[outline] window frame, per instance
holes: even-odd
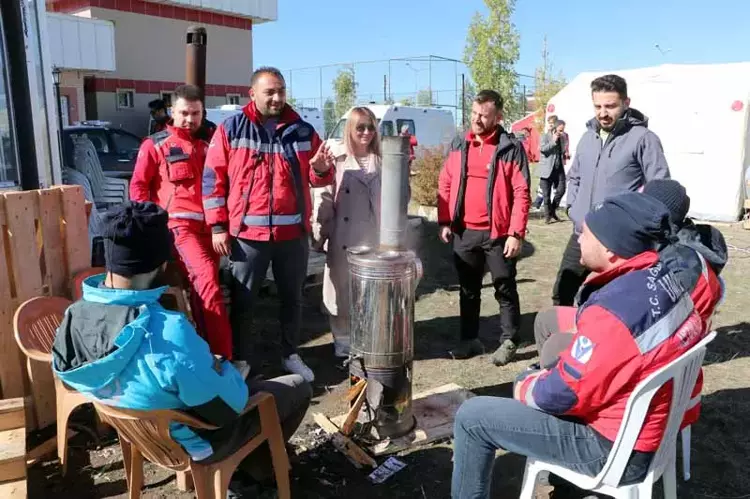
[[[116,88],[116,106],[118,110],[122,110],[133,109],[135,108],[135,89],[131,88]],[[130,102],[128,106],[121,105],[120,100],[120,95],[127,95],[130,94]]]
[[[401,119],[396,119],[396,134],[399,135],[401,134],[401,129],[404,124],[411,123],[410,132],[409,130],[410,135],[416,136],[416,124],[415,120],[411,119],[403,118],[399,118]]]
[[[242,98],[241,94],[237,93],[230,93],[226,94],[226,103],[229,105],[241,105],[241,103],[240,99]],[[231,100],[235,98],[236,98],[236,103]]]

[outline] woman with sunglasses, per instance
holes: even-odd
[[[325,310],[329,314],[336,358],[346,358],[349,354],[349,305],[347,248],[364,245],[371,246],[377,245],[379,223],[381,150],[376,118],[370,109],[356,106],[350,113],[344,130],[343,144],[337,157],[335,181],[332,186],[316,189],[313,228],[313,246],[321,250],[325,245],[327,256],[324,274],[323,299]]]

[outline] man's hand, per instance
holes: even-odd
[[[442,226],[440,229],[439,236],[442,241],[447,244],[451,242],[453,237],[453,234],[451,228],[447,226]]]
[[[506,240],[504,248],[504,255],[506,259],[510,259],[515,258],[520,254],[521,246],[521,240],[513,236],[509,236]]]
[[[320,173],[326,173],[335,163],[335,159],[333,154],[330,150],[327,143],[323,142],[316,153],[310,161],[310,164],[314,170]]]
[[[218,255],[223,256],[229,256],[231,252],[230,241],[230,236],[228,232],[223,232],[219,233],[212,233],[212,245],[214,250]]]
[[[534,378],[537,378],[549,370],[544,369],[532,373],[525,377],[521,380],[514,383],[513,392],[513,397],[515,400],[522,401],[521,392],[521,387],[528,381]]]

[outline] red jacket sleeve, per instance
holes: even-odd
[[[453,180],[452,176],[453,174],[452,170],[454,167],[453,163],[459,160],[460,152],[455,151],[450,153],[445,162],[439,176],[437,205],[438,211],[438,223],[441,225],[450,225],[451,221],[450,207],[451,185]]]
[[[511,173],[510,178],[513,194],[510,222],[508,235],[517,234],[525,238],[531,200],[529,191],[530,187],[530,177],[527,157],[523,147],[519,146],[515,148],[515,152],[511,167]]]
[[[226,199],[228,195],[228,168],[230,147],[223,124],[217,127],[210,143],[203,172],[202,185],[202,196],[203,206],[206,222],[210,226],[222,226],[226,228],[229,221]]]
[[[141,144],[130,183],[130,197],[131,201],[144,202],[150,201],[157,202],[155,192],[152,191],[152,182],[159,170],[159,157],[152,139],[147,139]]]
[[[520,389],[521,401],[547,413],[585,418],[598,412],[602,408],[610,405],[633,380],[633,372],[627,365],[640,354],[626,326],[611,313],[593,304],[582,312],[577,321],[577,329],[570,348],[562,353],[556,367],[537,377],[525,378]]]
[[[318,173],[315,169],[310,166],[309,171],[309,182],[312,187],[323,187],[333,184],[335,177],[335,168],[332,167],[324,173]],[[314,132],[311,139],[310,158],[314,157],[315,153],[317,153],[319,148],[322,146],[323,142],[317,133]]]

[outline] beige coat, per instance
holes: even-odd
[[[363,171],[353,156],[341,156],[336,163],[336,175],[334,185],[314,190],[313,223],[313,247],[317,249],[327,248],[327,253],[323,289],[323,301],[329,315],[348,317],[349,301],[347,248],[363,245],[374,246],[379,242],[380,180],[380,160],[374,155],[370,156],[368,172]]]

